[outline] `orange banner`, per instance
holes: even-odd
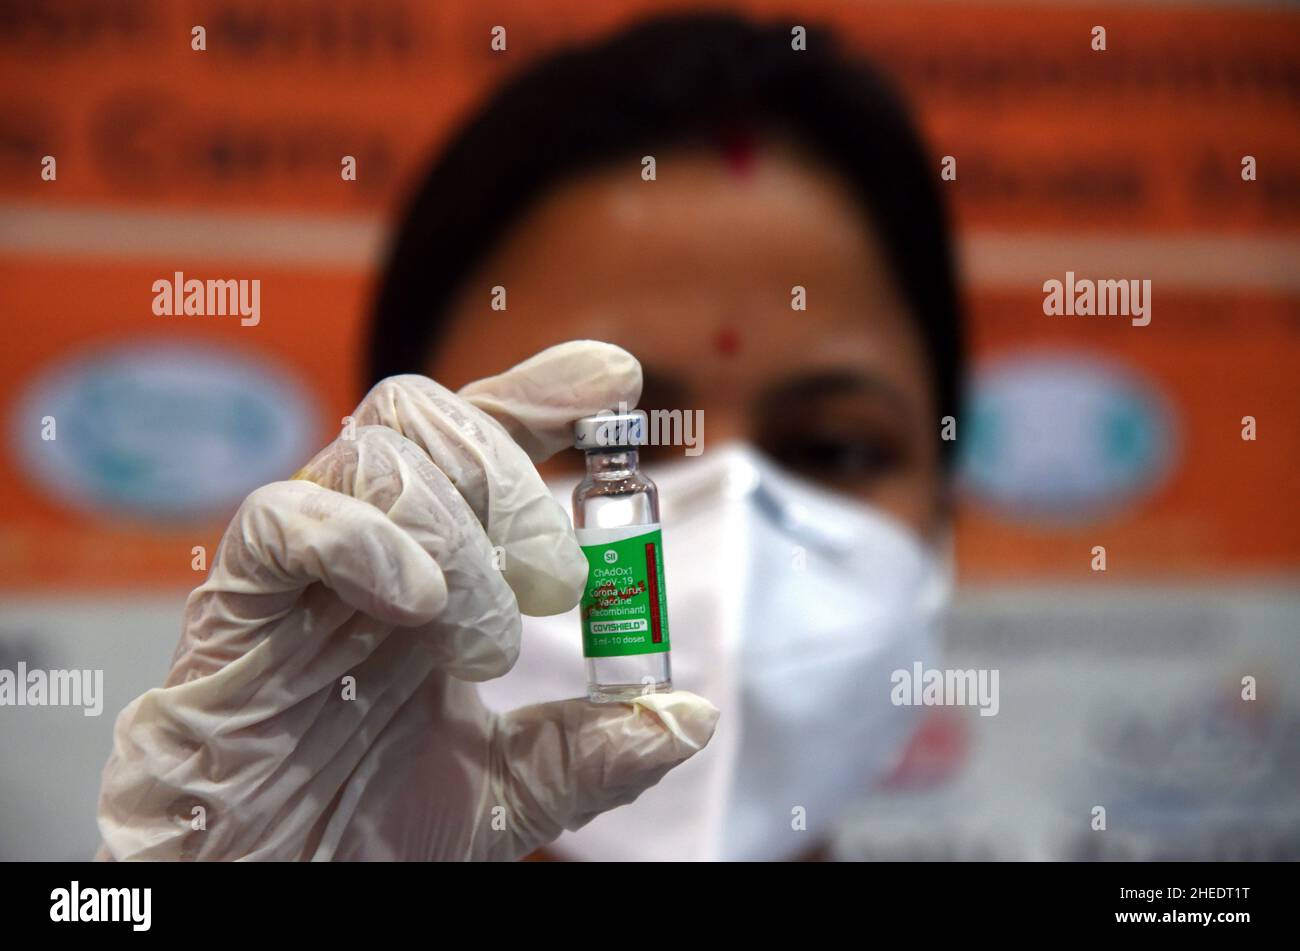
[[[350,212],[392,209],[430,151],[494,83],[546,49],[601,33],[643,13],[695,5],[638,0],[616,6],[575,0],[451,4],[396,0],[279,5],[232,0],[6,5],[1,34],[0,197],[55,203],[158,203],[226,208],[241,206]],[[832,25],[896,76],[918,107],[937,156],[956,157],[959,177],[951,191],[960,221],[968,226],[1114,227],[1117,221],[1134,230],[1297,230],[1300,215],[1300,14],[1280,10],[999,5],[733,2],[727,5],[779,22]],[[40,162],[48,154],[58,160],[58,183],[41,181]],[[358,159],[357,181],[342,182],[339,163],[346,154]],[[1240,162],[1249,154],[1258,162],[1258,180],[1243,183]],[[506,27],[507,50],[490,50],[490,30]],[[205,27],[207,50],[191,50],[191,29]],[[1093,50],[1091,30],[1106,29],[1106,50]]]

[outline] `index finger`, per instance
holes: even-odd
[[[642,390],[642,372],[638,360],[621,347],[599,341],[581,340],[554,345],[500,374],[468,384],[457,394],[495,418],[536,463],[572,445],[574,420],[606,410],[617,410],[621,404],[635,408]]]

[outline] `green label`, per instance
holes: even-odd
[[[610,537],[651,527],[637,526],[621,530],[597,529],[579,530],[577,536],[589,563],[589,574],[580,609],[585,657],[625,656],[668,651],[670,647],[664,580],[661,530],[655,525],[650,531],[621,538]]]

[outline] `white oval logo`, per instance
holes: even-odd
[[[604,559],[607,564],[614,564],[618,559],[618,555],[617,550],[609,549],[604,552]]]
[[[27,475],[41,490],[70,506],[90,511],[170,520],[202,518],[229,511],[256,486],[290,476],[320,440],[312,401],[284,369],[212,345],[131,344],[74,357],[40,375],[16,402],[12,423],[19,460]],[[54,439],[42,438],[43,419],[54,418]]]
[[[1172,466],[1175,439],[1172,410],[1153,388],[1124,366],[1090,356],[1070,354],[1037,354],[1003,359],[981,370],[975,379],[965,432],[959,436],[963,485],[974,499],[992,505],[1009,517],[1084,519],[1103,516],[1153,490],[1167,476]]]

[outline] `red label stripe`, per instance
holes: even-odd
[[[662,643],[662,638],[655,544],[651,542],[645,544],[646,563],[652,637],[652,643]]]

